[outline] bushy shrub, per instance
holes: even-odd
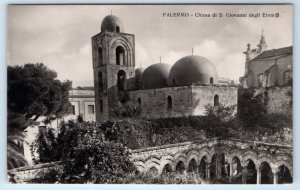
[[[135,168],[133,164],[130,160],[130,153],[128,149],[122,145],[117,143],[107,142],[103,142],[99,141],[97,142],[93,142],[93,144],[87,144],[87,145],[77,149],[73,155],[73,158],[65,162],[63,169],[63,172],[58,181],[60,183],[119,183],[122,181],[126,174],[134,172]]]
[[[52,170],[41,178],[32,180],[32,182],[44,181],[62,183],[119,183],[118,181],[122,179],[127,173],[135,172],[135,168],[130,159],[130,150],[121,144],[111,141],[105,141],[104,134],[100,128],[100,124],[93,122],[74,122],[72,121],[62,125],[56,140],[57,144],[56,150],[62,162],[62,170]],[[40,144],[40,146],[45,146],[45,144]]]
[[[139,104],[129,101],[127,101],[123,103],[119,101],[118,101],[114,107],[110,111],[115,118],[131,118],[140,116],[142,109],[141,111],[141,106]]]
[[[197,184],[208,183],[208,181],[203,180],[199,174],[195,173],[191,173],[181,174],[176,172],[172,172],[170,173],[166,173],[159,176],[155,175],[156,176],[149,174],[131,174],[126,177],[123,182],[125,184]]]

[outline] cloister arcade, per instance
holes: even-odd
[[[210,180],[228,180],[229,183],[242,184],[275,184],[292,183],[293,178],[292,163],[292,156],[285,151],[280,151],[284,147],[279,147],[277,151],[273,152],[269,149],[257,150],[250,146],[246,146],[238,147],[238,144],[233,147],[230,145],[220,143],[210,146],[206,144],[202,145],[191,144],[183,148],[175,153],[174,147],[169,148],[172,153],[161,155],[158,150],[152,150],[146,154],[149,156],[144,160],[135,160],[135,163],[138,169],[142,172],[149,172],[155,176],[170,172],[177,172],[183,174],[191,172],[197,173],[205,179]],[[166,153],[169,151],[165,148],[162,152]]]

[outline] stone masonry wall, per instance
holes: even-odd
[[[214,105],[214,99],[215,95],[219,95],[219,103],[227,105],[237,105],[237,87],[209,86],[191,85],[189,86],[170,87],[164,88],[133,91],[129,91],[130,100],[137,102],[139,97],[141,100],[142,116],[151,118],[170,117],[176,117],[192,115],[204,115],[205,109],[205,105],[209,104]],[[167,107],[168,104],[167,101],[169,95],[172,99],[172,108]]]
[[[225,105],[237,105],[238,94],[237,91],[237,87],[233,87],[213,86],[203,86],[196,85],[192,86],[192,106],[193,110],[192,115],[203,115],[205,111],[205,105],[209,104],[214,105],[214,97],[217,95],[219,98],[219,103]]]
[[[171,87],[155,89],[140,90],[134,91],[129,91],[130,100],[137,103],[139,98],[141,99],[141,105],[142,111],[141,116],[150,118],[171,117],[177,117],[186,115],[190,115],[192,112],[192,91],[190,86],[181,86],[179,87]],[[169,95],[172,99],[172,108],[168,108],[167,100]]]
[[[292,112],[292,107],[288,104],[290,104],[291,98],[287,96],[287,93],[293,89],[289,86],[285,87],[275,87],[264,89],[266,88],[258,89],[256,90],[255,94],[259,94],[260,93],[264,94],[264,95],[267,100],[267,105],[266,103],[268,113],[273,113],[284,114],[284,115],[293,113]]]

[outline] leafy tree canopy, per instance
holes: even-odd
[[[8,107],[9,117],[18,118],[18,123],[19,127],[26,128],[26,122],[31,121],[36,121],[40,116],[44,116],[48,119],[51,119],[62,116],[70,111],[70,104],[68,100],[68,92],[71,87],[71,81],[61,82],[60,80],[56,79],[57,75],[56,71],[51,70],[41,63],[35,64],[26,64],[23,66],[13,66],[15,67],[8,66]],[[22,127],[19,125],[23,123]]]

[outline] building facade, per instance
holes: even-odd
[[[76,120],[80,115],[84,121],[94,121],[96,120],[95,113],[95,103],[94,88],[92,87],[76,87],[78,88],[74,88],[69,91],[69,101],[72,105],[72,113],[61,118],[53,120],[51,123],[46,126],[42,125],[42,120],[43,122],[44,118],[39,118],[40,126],[31,126],[26,129],[26,141],[29,143],[24,143],[23,146],[23,153],[30,166],[31,165],[33,164],[32,159],[33,158],[31,153],[30,146],[34,141],[37,135],[48,127],[50,127],[55,130],[54,131],[58,132],[58,127],[61,121],[65,121],[66,122],[70,120]]]
[[[96,120],[95,113],[95,103],[94,88],[92,87],[78,87],[78,88],[70,90],[69,93],[69,101],[72,105],[72,114],[69,115],[64,118],[65,120],[76,119],[80,116],[86,121],[94,121]]]
[[[267,46],[265,37],[262,33],[261,39],[256,49],[251,49],[250,44],[248,44],[247,51],[243,52],[246,56],[245,69],[245,74],[241,81],[243,82],[243,88],[256,88],[282,86],[289,86],[292,79],[292,62],[293,50],[292,46],[277,49],[267,50]]]

